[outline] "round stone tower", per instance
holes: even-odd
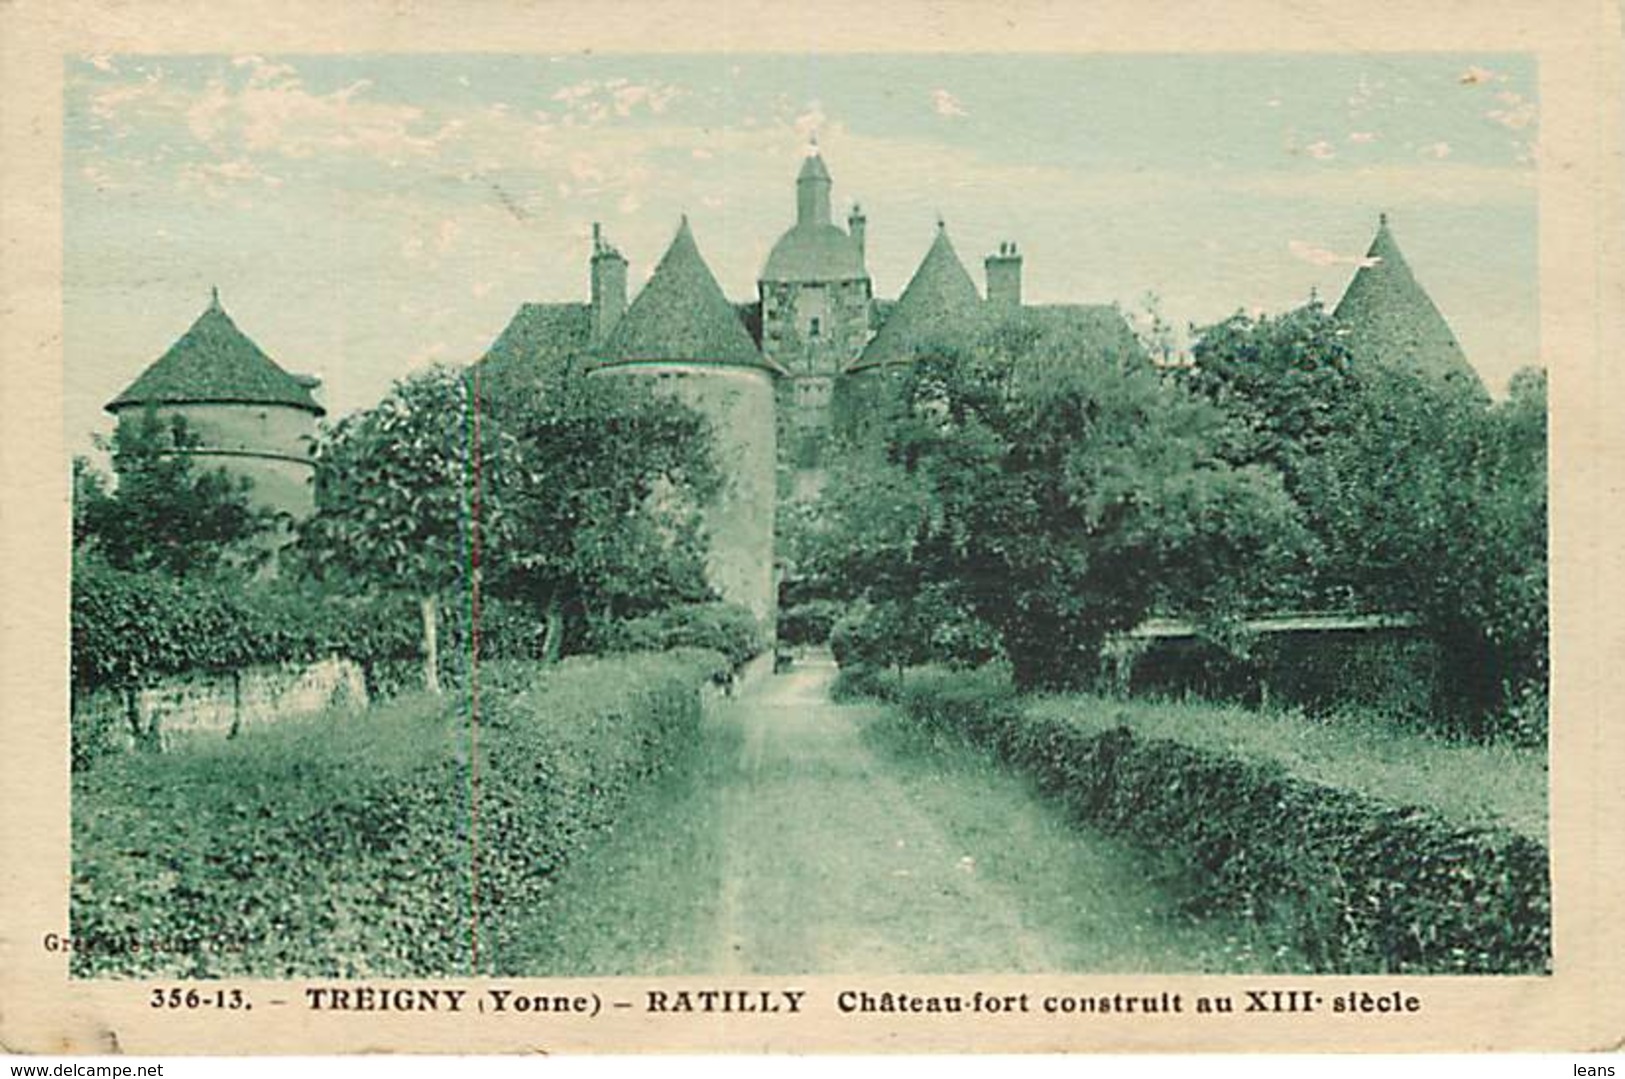
[[[774,384],[780,369],[760,352],[700,254],[686,218],[644,288],[594,352],[592,377],[644,377],[709,416],[725,488],[705,513],[710,545],[707,563],[708,578],[722,598],[748,607],[767,628],[775,624],[776,600],[773,560],[776,456]]]
[[[290,375],[246,336],[225,311],[215,290],[210,303],[186,333],[105,408],[121,423],[140,420],[150,408],[161,420],[180,415],[198,443],[188,451],[202,469],[220,468],[253,481],[250,497],[259,504],[287,514],[296,521],[314,512],[313,463],[309,451],[316,420],[326,412],[312,395],[317,379]]]

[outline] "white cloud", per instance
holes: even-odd
[[[1355,132],[1350,132],[1347,137],[1349,142],[1359,144],[1368,144],[1374,142],[1377,137],[1375,133],[1364,131],[1359,131]]]
[[[949,90],[942,88],[938,88],[932,92],[933,107],[936,113],[941,116],[950,118],[967,116],[968,114],[959,100]]]
[[[234,67],[249,69],[249,83],[272,84],[285,82],[290,80],[297,81],[297,70],[290,65],[268,61],[258,55],[244,55],[233,58],[232,63]]]
[[[1341,265],[1350,265],[1363,267],[1374,265],[1381,260],[1357,255],[1343,255],[1305,241],[1295,239],[1288,242],[1288,249],[1294,257],[1314,265],[1326,267]]]
[[[89,101],[91,113],[100,120],[109,121],[121,119],[126,113],[158,102],[169,92],[162,71],[150,72],[140,80],[110,87],[93,95]]]
[[[1490,109],[1484,114],[1487,118],[1512,130],[1522,130],[1534,122],[1537,116],[1537,108],[1533,102],[1526,101],[1520,94],[1510,91],[1502,91],[1494,96],[1505,107],[1498,109]]]
[[[1448,142],[1439,141],[1422,148],[1421,153],[1439,160],[1447,159],[1452,153],[1452,147]]]
[[[709,160],[714,158],[713,152],[703,147],[696,147],[691,150],[691,157],[697,160]]]
[[[613,117],[628,118],[641,109],[652,115],[666,114],[672,102],[685,92],[681,87],[662,82],[634,83],[622,77],[605,80],[586,80],[560,88],[551,99],[562,104],[564,112],[563,123],[572,126],[580,124],[595,126]]]
[[[117,71],[117,66],[111,57],[106,54],[87,55],[84,60],[100,71],[107,73],[113,73]]]
[[[1307,146],[1304,151],[1311,157],[1317,160],[1330,160],[1336,156],[1335,150],[1331,143],[1325,140],[1320,140]]]
[[[186,163],[178,171],[178,180],[183,189],[201,190],[208,198],[219,199],[252,185],[279,186],[282,182],[280,178],[267,174],[258,164],[246,157],[239,156],[228,160]]]

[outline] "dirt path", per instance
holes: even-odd
[[[1003,770],[972,754],[929,756],[906,752],[878,734],[879,706],[832,704],[827,696],[834,666],[815,661],[766,680],[713,710],[696,767],[654,792],[608,843],[565,875],[514,968],[535,973],[787,973],[1084,970],[1226,970],[1259,965],[1223,927],[1190,922],[1155,883],[1145,857],[1130,847],[1077,829]]]

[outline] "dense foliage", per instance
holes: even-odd
[[[1493,404],[1480,394],[1386,365],[1350,366],[1339,327],[1323,310],[1313,305],[1278,319],[1232,319],[1203,331],[1186,383],[1225,410],[1221,452],[1233,463],[1268,466],[1280,474],[1313,538],[1305,557],[1283,581],[1303,606],[1410,612],[1418,616],[1440,652],[1443,681],[1433,712],[1459,730],[1480,735],[1542,736],[1547,672],[1546,406],[1544,373],[1528,369],[1514,377],[1507,400]]]
[[[500,549],[489,549],[485,566],[489,592],[530,608],[548,626],[548,654],[587,648],[598,626],[712,598],[704,573],[703,506],[718,494],[722,480],[713,456],[710,426],[703,413],[637,380],[579,378],[545,386],[508,385],[499,395],[475,388],[486,423],[499,424],[516,446],[515,465],[496,494],[507,508],[512,526]]]
[[[1168,853],[1196,878],[1199,910],[1244,915],[1271,933],[1285,934],[1318,971],[1413,973],[1529,973],[1549,970],[1551,955],[1550,867],[1544,846],[1503,827],[1464,827],[1427,808],[1398,806],[1291,776],[1279,765],[1161,739],[1143,739],[1124,725],[1102,730],[1069,721],[1064,715],[1022,707],[1007,677],[992,667],[972,672],[912,673],[898,693],[902,707],[915,724],[981,745],[1029,775],[1080,819]]]
[[[748,608],[732,603],[714,602],[680,606],[605,626],[601,633],[603,650],[613,652],[652,652],[683,648],[707,650],[722,654],[733,668],[738,668],[761,652],[765,645],[762,629],[756,617]]]
[[[356,660],[366,674],[369,692],[376,694],[395,688],[394,669],[419,655],[412,610],[394,598],[311,596],[285,583],[261,581],[177,579],[164,573],[121,570],[88,553],[75,561],[71,602],[71,684],[76,700],[94,690],[109,689],[129,693],[167,677],[230,672],[251,666],[308,662],[336,655]],[[74,770],[86,769],[124,740],[108,729],[105,709],[75,707],[71,725]],[[126,719],[136,728],[125,732],[139,746],[156,748],[158,732],[141,727],[132,710]]]
[[[995,324],[964,350],[935,349],[898,376],[894,413],[868,427],[873,439],[852,448],[829,485],[827,528],[811,540],[813,571],[888,614],[901,633],[892,664],[915,662],[926,643],[906,627],[934,625],[936,608],[952,606],[992,629],[1023,687],[1079,685],[1095,679],[1104,641],[1163,606],[1219,622],[1259,603],[1295,550],[1300,534],[1297,512],[1275,472],[1262,465],[1228,462],[1220,451],[1221,410],[1164,381],[1141,353],[1115,354],[1057,334],[1038,337]]]
[[[116,489],[82,457],[74,460],[73,537],[76,551],[89,552],[120,570],[161,572],[175,578],[207,577],[223,572],[254,570],[270,556],[272,547],[266,540],[278,523],[278,515],[253,504],[248,478],[231,476],[222,469],[201,469],[191,452],[199,441],[182,416],[160,418],[153,408],[122,420],[105,446],[112,456],[118,477]]]
[[[532,912],[557,869],[596,841],[634,791],[696,738],[700,685],[721,660],[693,652],[599,660],[577,659],[555,666],[497,665],[482,680],[476,739],[470,725],[470,702],[413,697],[360,719],[287,724],[157,758],[121,760],[77,778],[74,800],[73,967],[76,975],[326,977],[512,974],[505,943]]]
[[[586,643],[593,625],[706,598],[700,508],[717,484],[704,417],[688,407],[634,383],[577,379],[549,385],[507,384],[499,396],[481,390],[480,372],[437,368],[399,382],[378,407],[348,416],[323,434],[317,448],[317,513],[304,526],[299,550],[310,570],[331,585],[351,591],[399,591],[415,596],[422,605],[426,658],[433,653],[442,602],[451,597],[492,596],[529,609],[541,631],[539,652],[550,657]]]
[[[142,685],[166,676],[198,672],[222,672],[253,665],[313,660],[337,654],[362,662],[414,655],[416,651],[410,612],[399,603],[332,597],[319,602],[295,589],[266,583],[260,585],[184,583],[162,574],[128,572],[88,557],[75,565],[72,601],[72,675],[75,688]]]

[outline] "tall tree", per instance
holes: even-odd
[[[422,620],[424,685],[433,692],[440,691],[438,639],[441,601],[455,589],[476,590],[486,552],[502,549],[510,533],[505,506],[506,476],[522,464],[516,443],[476,409],[467,375],[457,369],[438,367],[399,381],[375,408],[351,414],[323,432],[316,446],[317,512],[305,523],[299,544],[313,573],[339,586],[371,591],[405,591],[417,598]]]
[[[1019,684],[1029,687],[1069,686],[1093,680],[1106,636],[1131,627],[1160,605],[1215,620],[1240,610],[1298,536],[1297,516],[1276,475],[1259,466],[1229,464],[1217,451],[1221,413],[1163,380],[1142,354],[1102,349],[1064,334],[1035,335],[994,326],[957,354],[940,349],[914,363],[901,380],[898,412],[879,425],[881,444],[858,487],[846,495],[828,547],[841,572],[867,590],[908,596],[930,588],[939,600],[945,589],[998,632]]]
[[[502,595],[532,605],[545,629],[541,653],[550,658],[559,654],[572,634],[578,638],[594,624],[637,616],[675,604],[707,599],[703,507],[719,493],[722,479],[713,456],[709,423],[699,411],[636,380],[577,377],[537,386],[504,385],[499,395],[480,391],[486,408],[522,450],[524,466],[511,472],[504,498],[512,517],[512,543],[492,565],[491,587]]]

